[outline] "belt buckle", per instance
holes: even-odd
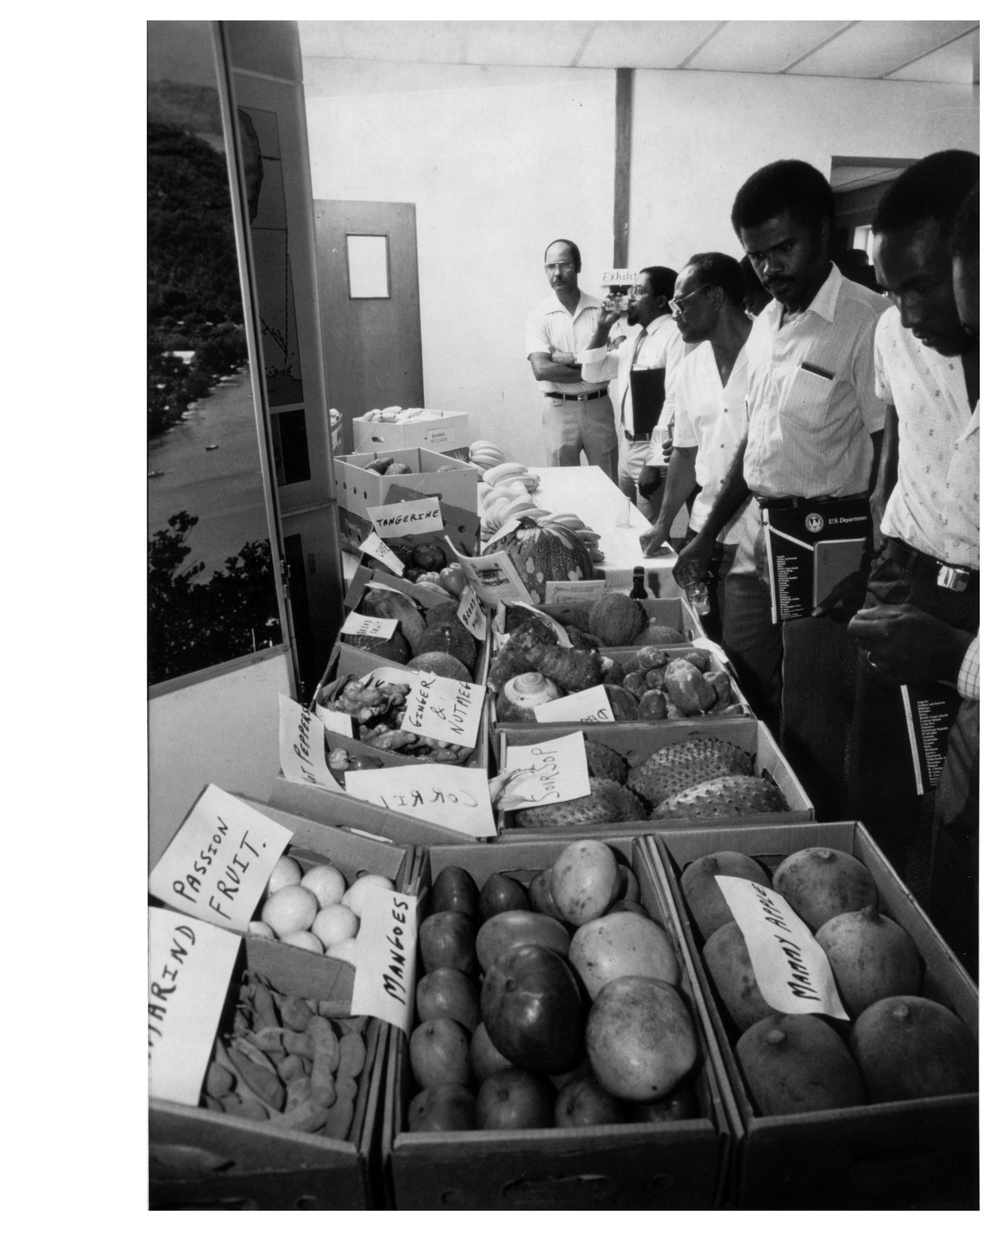
[[[962,593],[967,587],[969,582],[969,574],[967,570],[942,565],[939,569],[937,577],[937,585],[943,588]]]

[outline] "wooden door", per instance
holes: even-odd
[[[418,277],[415,204],[350,201],[315,201],[316,251],[328,407],[336,408],[343,416],[343,450],[353,451],[353,420],[371,408],[391,406],[420,407],[424,404]],[[361,256],[378,257],[381,247],[377,240],[384,239],[385,288],[379,289],[379,274],[360,264]]]

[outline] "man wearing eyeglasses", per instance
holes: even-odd
[[[748,428],[720,494],[698,536],[679,554],[675,575],[681,581],[688,572],[703,581],[718,533],[750,496],[757,521],[765,508],[774,521],[784,509],[837,500],[854,509],[864,507],[872,490],[881,447],[886,406],[876,397],[873,349],[875,326],[889,301],[843,277],[828,254],[835,212],[832,188],[820,172],[805,162],[785,159],[759,169],[740,189],[733,204],[732,224],[761,281],[773,298],[757,317],[746,345]],[[817,820],[847,817],[845,761],[856,659],[846,633],[846,621],[823,616],[783,621],[780,695],[782,748],[816,807]],[[762,543],[757,544],[762,578],[768,576]],[[770,628],[770,613],[760,612],[760,629]]]
[[[661,265],[640,270],[638,283],[630,290],[627,324],[640,327],[639,333],[612,350],[608,346],[610,332],[620,315],[614,300],[604,301],[588,348],[579,355],[584,382],[602,385],[617,377],[615,416],[618,434],[618,486],[650,522],[658,515],[663,493],[663,458],[657,453],[653,462],[652,432],[664,413],[667,394],[676,368],[685,349],[669,311],[677,273]]]
[[[606,383],[598,385],[583,380],[578,355],[592,339],[601,309],[601,301],[579,289],[578,276],[582,267],[580,250],[572,240],[556,239],[544,250],[544,270],[552,294],[528,315],[526,327],[526,353],[543,397],[542,422],[547,461],[550,466],[579,466],[584,452],[588,464],[601,468],[614,481],[617,475],[617,445],[613,410]]]

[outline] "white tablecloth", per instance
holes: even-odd
[[[639,537],[651,526],[638,509],[628,502],[613,482],[598,467],[533,468],[539,478],[539,487],[534,496],[536,506],[554,513],[570,513],[579,516],[589,528],[601,536],[600,547],[606,558],[598,567],[603,573],[610,589],[630,591],[632,584],[633,567],[641,565],[645,568],[647,589],[653,598],[678,598],[682,593],[671,575],[677,553],[665,546],[659,556],[648,558],[643,556]],[[628,508],[628,526],[616,526],[616,517],[625,504]]]

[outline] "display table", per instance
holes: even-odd
[[[633,568],[641,564],[645,568],[647,589],[652,598],[678,598],[682,593],[671,575],[677,553],[669,546],[662,547],[662,554],[647,559],[642,552],[640,537],[651,526],[638,508],[630,503],[606,474],[595,466],[532,469],[539,477],[539,487],[534,496],[535,505],[556,514],[565,512],[579,516],[591,530],[600,535],[600,546],[606,561],[597,567],[604,575],[610,589],[631,591]],[[620,527],[616,522],[627,505],[628,524]]]

